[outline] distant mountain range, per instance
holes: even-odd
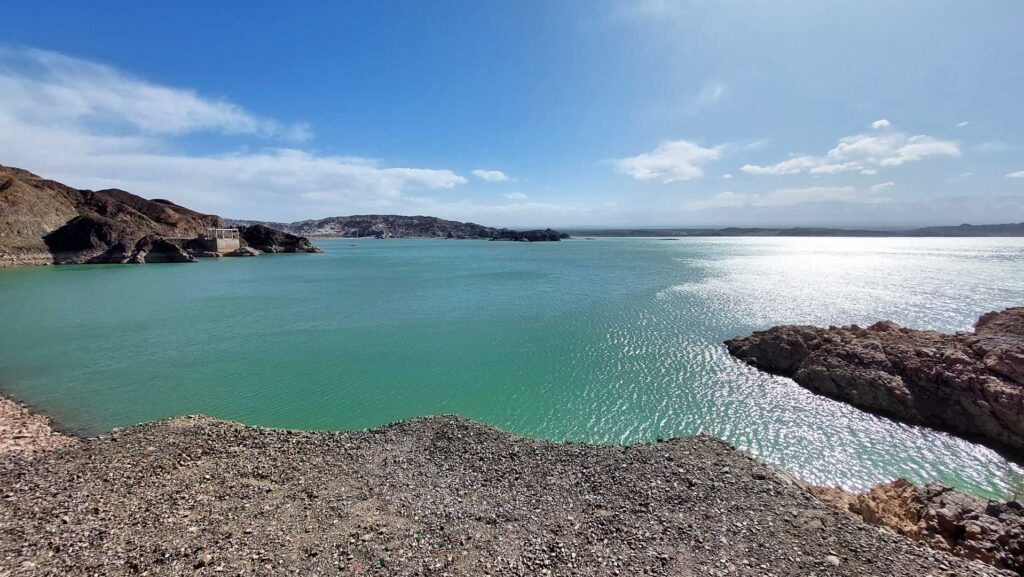
[[[569,236],[551,229],[543,229],[520,231],[504,228],[489,227],[473,223],[448,220],[427,216],[373,215],[355,215],[330,217],[317,220],[307,220],[290,223],[226,219],[227,226],[247,226],[259,224],[296,235],[308,237],[387,238],[437,238],[530,241],[556,241]]]
[[[806,237],[815,236],[838,237],[1024,237],[1024,222],[1018,223],[983,225],[962,224],[958,226],[938,226],[898,230],[874,230],[807,227],[779,228],[752,228],[732,227],[716,229],[663,229],[659,228],[641,229],[568,229],[576,237],[683,237],[687,236],[706,237]]]

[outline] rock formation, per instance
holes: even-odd
[[[223,220],[218,216],[202,214],[164,200],[148,200],[125,191],[114,189],[96,191],[75,189],[43,178],[21,169],[0,166],[0,266],[40,264],[179,261],[182,255],[162,243],[149,240],[142,242],[145,237],[193,237],[210,227],[223,227]]]
[[[886,527],[936,549],[962,557],[979,560],[1024,575],[1024,509],[1018,501],[1004,502],[980,499],[937,482],[933,482],[919,488],[903,478],[892,482],[880,484],[856,495],[837,488],[810,487],[811,492],[827,503],[843,511],[848,511],[868,523]]]
[[[490,239],[499,241],[503,240],[536,242],[541,241],[558,241],[569,236],[549,228],[548,229],[538,230],[517,231],[508,229],[498,229]]]
[[[269,228],[297,235],[312,237],[399,238],[434,238],[553,241],[568,238],[567,234],[548,229],[544,230],[519,231],[489,227],[473,223],[453,221],[426,216],[370,215],[332,217],[316,220],[308,220],[289,223],[230,220],[226,221],[233,226],[244,227],[261,224]]]
[[[263,253],[262,252],[252,247],[246,246],[242,246],[236,250],[227,253],[223,256],[236,257],[246,257],[257,256]]]
[[[248,246],[265,253],[296,253],[300,252],[311,253],[319,253],[324,251],[314,246],[307,238],[285,232],[260,224],[256,224],[249,226],[239,227],[241,239]]]
[[[883,320],[864,329],[855,325],[842,327],[782,326],[725,341],[730,353],[759,368],[791,378],[809,390],[903,422],[938,428],[1005,451],[1018,458],[1024,455],[1024,306],[985,314],[976,322],[974,332],[951,334],[908,329]]]

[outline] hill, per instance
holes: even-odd
[[[426,216],[378,215],[354,215],[329,217],[317,220],[306,220],[288,223],[241,220],[226,220],[230,226],[247,226],[259,224],[296,235],[312,237],[431,238],[556,241],[569,236],[551,229],[520,231],[510,229],[489,227],[469,222],[461,222]]]
[[[76,189],[17,168],[0,166],[0,266],[47,264],[124,262],[137,255],[138,250],[152,251],[163,247],[157,237],[194,237],[209,227],[221,227],[225,224],[219,216],[203,214],[162,199],[149,200],[123,190],[111,189],[97,191]]]

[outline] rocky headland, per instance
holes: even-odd
[[[465,575],[866,576],[1012,575],[979,561],[954,557],[826,504],[798,481],[712,438],[696,437],[632,446],[601,446],[555,443],[519,437],[456,417],[418,418],[367,431],[338,433],[261,429],[203,417],[184,417],[136,426],[91,439],[66,441],[38,452],[13,454],[0,461],[0,575]]]
[[[1024,306],[981,315],[973,331],[954,334],[908,329],[884,320],[864,328],[854,325],[841,327],[781,326],[725,341],[730,353],[761,369],[788,377],[812,391],[903,422],[937,428],[990,446],[1019,459],[1024,455]]]
[[[259,225],[301,236],[315,237],[370,238],[430,238],[453,239],[476,239],[522,241],[558,241],[569,236],[552,229],[518,231],[510,229],[489,227],[473,223],[448,220],[427,216],[375,215],[356,215],[331,217],[315,220],[306,220],[289,223],[240,220],[228,220],[229,225],[241,227]]]
[[[149,200],[122,190],[80,190],[38,176],[22,169],[0,166],[0,267],[49,264],[131,264],[177,262],[195,262],[197,257],[220,256],[217,252],[209,252],[197,238],[209,228],[225,228],[224,220],[219,216],[200,213],[162,199]],[[247,227],[241,231],[239,257],[263,252],[322,252],[306,239],[291,234],[262,227]]]
[[[224,226],[221,217],[199,213],[165,200],[148,200],[125,191],[116,189],[94,191],[76,189],[54,181],[44,179],[25,170],[0,166],[0,265],[144,262],[191,260],[182,250],[159,240],[165,237],[189,237],[198,235],[207,228]]]
[[[295,253],[299,252],[312,253],[324,252],[311,243],[307,238],[278,230],[259,224],[239,227],[241,241],[246,245],[264,253]]]

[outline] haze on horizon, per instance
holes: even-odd
[[[261,1],[242,5],[110,2],[13,3],[6,8],[0,32],[0,161],[80,188],[119,188],[233,218],[287,221],[355,213],[424,214],[497,226],[626,227],[779,226],[906,226],[1024,222],[1024,65],[1024,2],[997,0],[980,5],[955,1],[856,2],[644,0],[632,2],[457,2],[448,4],[385,2],[287,6]]]

